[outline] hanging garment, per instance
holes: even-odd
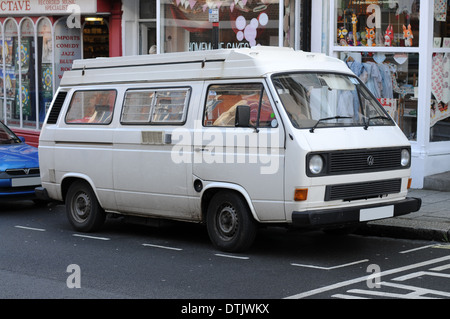
[[[438,53],[433,56],[432,70],[431,89],[432,93],[437,101],[443,101],[443,72],[444,58],[444,54]]]
[[[382,97],[385,98],[393,98],[393,94],[392,73],[391,67],[387,64],[378,64],[378,68],[379,68],[382,79]]]
[[[379,69],[377,65],[373,62],[365,62],[367,63],[363,63],[365,69],[368,73],[368,80],[366,84],[369,89],[376,98],[382,98],[382,91],[383,83],[382,85],[383,80]]]
[[[390,2],[390,7],[391,9],[395,8],[396,4],[394,3],[397,2],[398,4],[398,8],[396,12],[396,14],[397,16],[405,12],[406,12],[409,14],[413,13],[412,12],[412,7],[414,3],[415,0],[396,0],[398,1],[394,1]]]
[[[444,22],[446,21],[447,11],[447,4],[448,0],[434,0],[434,14],[435,20],[440,22]]]

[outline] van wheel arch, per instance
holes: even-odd
[[[67,177],[62,180],[61,185],[61,192],[63,200],[65,203],[67,196],[67,194],[72,184],[79,181],[84,182],[89,185],[96,195],[95,189],[92,184],[89,180],[84,178],[71,176],[72,177]]]
[[[70,223],[75,230],[83,232],[92,232],[101,228],[105,221],[106,213],[99,203],[96,195],[91,185],[85,180],[76,178],[72,183],[68,183],[68,189],[65,197],[66,213]]]
[[[209,236],[214,246],[222,251],[231,252],[239,252],[247,250],[252,244],[256,236],[258,225],[252,214],[247,201],[241,193],[235,190],[229,189],[222,189],[218,188],[207,192],[202,198],[203,220],[206,224]]]
[[[238,196],[240,196],[241,200],[246,204],[254,220],[259,223],[259,221],[255,216],[255,215],[252,210],[252,207],[250,207],[250,204],[244,194],[238,190],[230,188],[215,187],[207,189],[203,192],[201,199],[201,215],[202,213],[201,219],[203,223],[206,223],[206,217],[208,209],[209,204],[212,199],[217,193],[222,191],[235,193]]]

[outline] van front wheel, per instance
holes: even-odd
[[[256,236],[257,230],[257,224],[253,218],[247,205],[239,195],[235,193],[226,191],[221,191],[214,196],[209,204],[206,219],[208,234],[214,246],[223,251],[230,252],[239,252],[248,249],[252,244]]]
[[[83,232],[90,232],[98,230],[104,223],[106,216],[105,212],[99,204],[95,194],[89,185],[82,181],[77,181],[72,184],[69,189],[66,198],[66,212],[70,223],[75,230]]]

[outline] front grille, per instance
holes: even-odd
[[[39,175],[40,173],[40,172],[39,168],[33,168],[29,169],[10,169],[6,170],[6,173],[10,176],[26,176]]]
[[[397,148],[393,149],[373,150],[349,151],[336,152],[330,153],[329,174],[342,174],[359,172],[364,171],[364,172],[384,170],[390,170],[403,168],[400,163],[401,161],[401,148]]]
[[[350,184],[330,185],[326,187],[325,197],[325,201],[342,200],[346,201],[362,199],[374,198],[384,196],[386,196],[390,194],[399,193],[401,189],[401,179],[394,179],[392,180],[388,180],[369,182],[358,183]]]
[[[347,150],[340,151],[318,152],[309,153],[307,156],[307,164],[313,156],[317,155],[321,156],[324,162],[324,170],[319,174],[312,174],[306,166],[306,172],[309,177],[317,177],[329,175],[334,175],[355,174],[404,169],[409,169],[411,165],[401,166],[402,150],[404,149],[408,149],[410,153],[410,147],[397,147],[395,148],[383,148],[369,149]]]

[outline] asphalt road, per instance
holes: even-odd
[[[159,227],[128,224],[119,219],[108,220],[103,230],[92,235],[74,232],[66,219],[64,206],[35,207],[30,201],[0,203],[0,298],[5,299],[129,299],[163,299],[178,300],[173,312],[208,310],[194,307],[202,305],[204,300],[222,300],[214,311],[223,313],[239,311],[226,306],[225,300],[254,300],[261,304],[281,299],[388,298],[402,299],[437,298],[450,299],[450,244],[443,243],[372,237],[357,235],[334,237],[318,231],[306,233],[278,228],[263,229],[259,233],[254,246],[245,254],[228,254],[215,250],[210,243],[205,228],[199,225],[180,223],[170,223]]]

